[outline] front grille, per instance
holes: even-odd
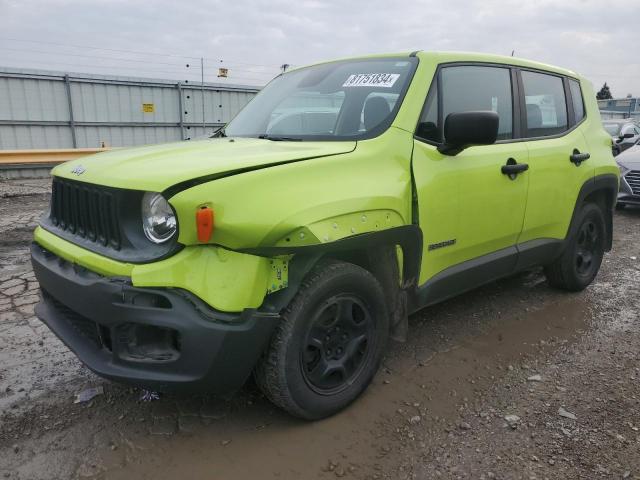
[[[118,211],[117,198],[111,191],[99,186],[78,182],[71,181],[55,177],[53,181],[50,218],[53,225],[64,231],[88,240],[116,250],[121,249],[121,238]]]
[[[632,170],[625,174],[624,178],[631,188],[634,195],[640,195],[640,170]]]

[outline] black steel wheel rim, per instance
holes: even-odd
[[[327,395],[339,393],[350,386],[358,377],[366,363],[372,349],[375,332],[375,324],[369,309],[363,301],[354,295],[346,294],[330,298],[319,307],[310,324],[302,348],[300,359],[303,376],[308,386],[317,393]]]
[[[575,265],[577,274],[583,276],[589,276],[594,270],[599,252],[600,238],[598,234],[598,229],[593,221],[588,220],[583,223],[578,232],[577,239],[577,246],[575,256]]]

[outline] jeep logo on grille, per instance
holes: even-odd
[[[72,173],[78,175],[78,176],[84,173],[85,172],[85,168],[81,165],[78,165],[72,169],[71,172]]]

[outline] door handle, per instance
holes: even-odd
[[[529,165],[525,163],[517,163],[514,158],[509,158],[506,164],[501,167],[501,173],[507,175],[511,180],[515,180],[518,174],[525,172],[529,169]]]
[[[590,154],[585,152],[586,153],[580,153],[579,149],[574,149],[572,154],[570,156],[570,161],[576,165],[576,166],[580,166],[581,163],[589,159],[590,158]]]

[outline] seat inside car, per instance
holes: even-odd
[[[542,114],[541,110],[539,106],[535,104],[528,103],[526,104],[527,120],[527,126],[528,130],[538,129],[542,128]]]
[[[363,116],[363,120],[365,128],[368,132],[381,123],[391,112],[389,104],[385,98],[378,96],[374,96],[367,99],[364,107]]]

